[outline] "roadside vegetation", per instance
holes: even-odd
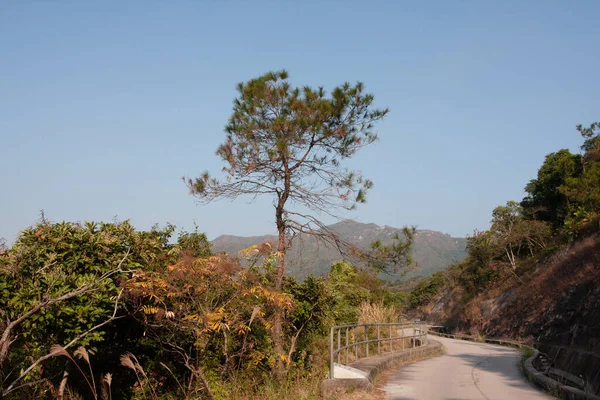
[[[181,234],[175,239],[173,226],[137,232],[129,222],[103,223],[54,223],[44,220],[22,232],[14,245],[2,252],[0,258],[0,307],[2,314],[2,387],[4,398],[132,398],[136,399],[227,398],[302,398],[317,396],[319,383],[327,374],[327,335],[330,325],[361,321],[398,320],[402,306],[373,271],[360,269],[347,262],[335,263],[326,277],[309,277],[301,282],[286,276],[281,291],[275,290],[273,282],[278,259],[268,244],[248,248],[237,256],[213,254],[205,235],[195,232]],[[283,337],[286,353],[279,356],[274,350],[272,331],[276,308],[283,311]],[[284,363],[285,375],[279,380],[272,375],[278,359]]]
[[[342,240],[318,219],[319,215],[336,216],[363,203],[373,183],[358,172],[344,169],[343,162],[377,139],[376,125],[389,110],[373,108],[373,95],[364,92],[363,84],[344,84],[327,94],[323,88],[291,87],[286,71],[277,71],[239,85],[225,141],[216,152],[224,160],[225,179],[212,178],[207,172],[185,181],[191,193],[204,203],[224,198],[267,196],[273,200],[278,243],[254,245],[235,254],[215,254],[202,231],[184,232],[171,225],[138,231],[128,222],[51,222],[42,214],[39,222],[23,230],[9,247],[0,242],[0,399],[318,399],[318,386],[328,373],[328,331],[333,324],[389,322],[400,320],[407,308],[429,310],[444,291],[451,291],[455,314],[448,321],[477,329],[478,313],[464,306],[483,293],[527,285],[537,262],[600,230],[600,124],[578,128],[585,140],[581,155],[562,150],[548,155],[537,176],[525,188],[528,194],[520,203],[512,201],[495,209],[490,230],[473,234],[468,240],[468,258],[431,277],[393,285],[380,278],[388,272],[410,267],[414,228],[407,228],[389,244],[374,242],[368,251],[360,251]],[[334,263],[326,276],[297,280],[286,274],[286,255],[294,235],[311,235],[338,247],[347,260]]]
[[[11,246],[0,246],[0,397],[8,399],[243,399],[317,398],[319,384],[327,375],[327,334],[331,325],[361,321],[398,320],[402,309],[402,298],[393,294],[377,275],[409,266],[413,228],[407,228],[388,245],[377,242],[367,251],[361,251],[342,241],[315,216],[326,214],[333,217],[364,202],[373,182],[343,167],[343,162],[378,138],[375,126],[389,111],[372,108],[373,96],[364,92],[363,84],[344,84],[327,94],[323,88],[291,87],[286,71],[277,71],[239,85],[224,143],[216,151],[225,163],[225,178],[220,180],[203,173],[200,177],[185,180],[192,194],[204,202],[225,198],[269,196],[273,199],[279,241],[275,247],[267,243],[242,250],[239,254],[215,254],[205,235],[199,231],[177,233],[173,225],[138,232],[128,221],[108,223],[51,222],[44,217],[35,225],[22,231]],[[286,256],[292,237],[299,234],[312,235],[337,247],[350,259],[333,264],[328,275],[297,280],[286,275]]]
[[[423,314],[452,330],[456,329],[476,334],[508,335],[530,337],[537,335],[536,328],[531,326],[551,317],[544,313],[553,305],[558,315],[566,305],[555,304],[557,299],[584,304],[596,295],[590,289],[598,279],[598,255],[600,224],[600,123],[594,123],[588,127],[576,126],[583,139],[580,154],[573,154],[566,148],[547,155],[535,178],[525,185],[526,197],[519,201],[510,201],[493,209],[490,229],[482,232],[476,231],[467,240],[468,257],[429,278],[420,280],[409,292],[410,307],[419,314]],[[591,336],[580,340],[579,344],[597,352],[600,347]],[[582,293],[578,300],[571,299],[580,289]],[[570,324],[575,324],[578,317],[574,316]]]

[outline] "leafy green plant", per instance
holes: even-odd
[[[104,340],[110,322],[123,317],[124,305],[119,301],[121,297],[120,281],[126,278],[132,271],[144,266],[151,268],[158,264],[168,245],[171,228],[162,231],[157,229],[147,232],[138,232],[127,222],[108,224],[87,223],[81,224],[63,223],[53,223],[43,220],[34,226],[21,232],[14,245],[0,254],[0,314],[3,322],[0,326],[0,370],[2,381],[7,385],[1,389],[6,396],[22,383],[51,376],[60,370],[60,366],[52,362],[50,349],[52,345],[58,343],[65,349],[75,346],[84,346],[92,353],[98,351],[98,347]]]

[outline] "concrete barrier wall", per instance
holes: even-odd
[[[534,360],[538,357],[539,351],[521,343],[513,341],[506,341],[499,339],[485,339],[480,340],[487,343],[521,348],[528,347],[534,349],[534,355],[526,360],[524,364],[524,372],[529,379],[537,385],[555,395],[558,395],[561,399],[570,400],[600,400],[600,396],[598,396],[593,393],[587,393],[582,390],[561,383],[545,375],[533,367]],[[477,341],[476,338],[462,335],[456,335],[441,333],[430,330],[429,334],[452,338],[460,340]]]
[[[524,365],[525,373],[529,379],[539,386],[553,394],[558,395],[561,399],[570,400],[600,400],[600,396],[597,396],[591,393],[587,393],[579,389],[565,385],[545,375],[534,368],[533,363],[539,352],[534,349],[534,355],[526,360]]]
[[[407,362],[415,361],[439,355],[443,353],[443,346],[438,342],[430,339],[427,345],[386,354],[362,359],[350,364],[350,367],[357,369],[364,372],[367,378],[362,379],[327,379],[322,382],[321,387],[321,395],[324,397],[330,397],[358,389],[371,389],[375,380],[382,372]]]
[[[552,362],[554,367],[560,370],[566,371],[582,379],[586,385],[586,389],[597,396],[600,396],[600,357],[592,353],[574,348],[570,347],[559,346],[548,344],[540,344],[535,347],[547,355]]]

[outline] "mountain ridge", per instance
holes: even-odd
[[[400,271],[386,279],[407,279],[417,276],[429,276],[451,264],[466,257],[466,238],[454,237],[438,231],[427,229],[418,229],[415,234],[412,254],[415,265],[407,271]],[[288,254],[288,274],[299,278],[303,278],[311,274],[319,276],[326,274],[332,263],[343,258],[338,251],[332,246],[319,241],[313,237],[302,236],[294,240]],[[385,244],[390,243],[397,234],[402,235],[402,229],[385,225],[381,226],[374,223],[363,223],[351,220],[344,220],[328,226],[327,228],[337,233],[341,239],[363,249],[367,249],[372,242],[378,240]],[[218,252],[224,251],[235,255],[240,250],[256,244],[268,242],[273,244],[277,242],[277,235],[240,236],[225,234],[219,236],[211,241],[214,250]]]

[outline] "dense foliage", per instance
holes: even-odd
[[[246,397],[257,396],[273,379],[272,371],[278,360],[286,365],[287,377],[283,385],[322,379],[326,372],[326,361],[322,356],[326,335],[331,324],[357,322],[359,305],[369,302],[391,304],[395,300],[374,270],[361,270],[344,261],[334,264],[329,275],[321,278],[309,277],[301,282],[286,276],[282,290],[276,290],[274,283],[279,254],[267,244],[246,249],[237,256],[213,254],[205,235],[198,232],[181,232],[174,238],[175,226],[136,232],[129,222],[113,223],[52,223],[44,220],[20,234],[15,243],[0,253],[1,329],[6,353],[0,369],[3,396],[14,399],[45,398],[121,398],[238,398],[240,388],[244,388]],[[284,355],[275,350],[271,334],[276,310],[283,310]]]
[[[524,285],[523,275],[535,261],[581,236],[600,231],[600,123],[595,123],[588,127],[578,126],[578,130],[583,136],[582,154],[573,154],[566,148],[547,155],[535,178],[525,186],[526,197],[520,202],[510,201],[493,209],[490,230],[474,233],[467,241],[468,258],[420,283],[411,293],[411,304],[416,307],[424,305],[435,299],[444,288],[459,288],[464,302],[482,292],[498,285]]]
[[[106,342],[111,326],[103,323],[123,314],[125,307],[119,300],[122,293],[120,286],[133,270],[143,267],[150,271],[174,255],[168,241],[173,229],[172,225],[163,230],[157,228],[147,232],[137,232],[129,222],[95,224],[51,223],[44,220],[34,226],[22,232],[12,247],[0,253],[0,309],[2,337],[0,343],[2,350],[0,360],[4,392],[18,385],[30,383],[36,378],[46,379],[64,368],[53,360],[37,365],[36,361],[44,361],[51,352],[51,345],[60,344],[68,348],[74,346],[85,346],[92,354],[100,352],[101,344]],[[28,366],[36,366],[28,371]]]

